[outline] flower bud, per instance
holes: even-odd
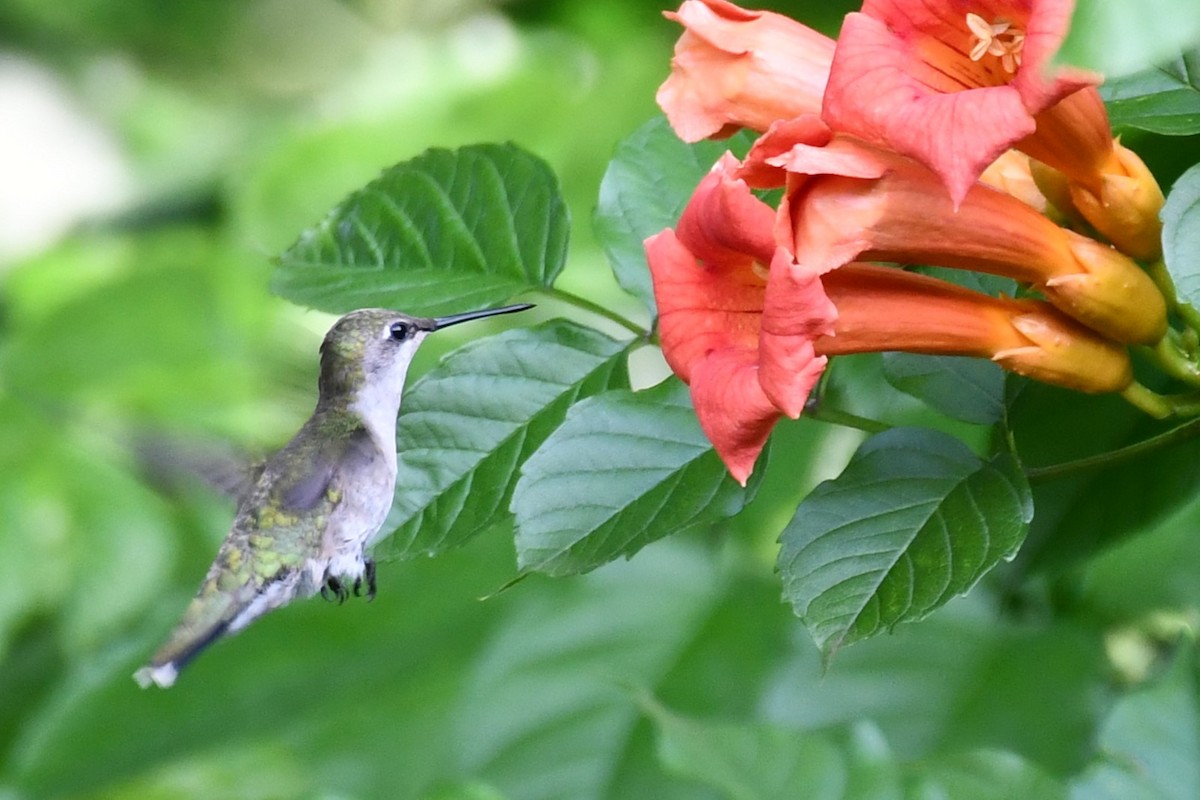
[[[1070,185],[1070,195],[1075,208],[1106,238],[1122,251],[1137,259],[1151,261],[1161,256],[1161,225],[1159,214],[1165,201],[1161,188],[1140,157],[1117,142],[1113,144],[1113,162],[1116,169],[1102,173],[1099,177],[1099,194],[1089,190],[1086,185]]]
[[[1048,299],[1080,321],[1118,341],[1139,344],[1155,344],[1167,331],[1167,311],[1164,297],[1149,275],[1127,257],[1109,246],[1072,232],[1066,232],[1068,249],[1084,270],[1078,272],[1058,275],[1045,281],[1042,288]]]
[[[1011,318],[1011,326],[1030,341],[1030,345],[997,352],[992,359],[1006,370],[1040,381],[1087,393],[1105,393],[1122,391],[1132,383],[1133,375],[1127,349],[1080,325],[1051,308],[1023,300],[1028,310]]]

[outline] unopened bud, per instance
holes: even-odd
[[[1067,232],[1069,250],[1083,268],[1077,273],[1056,276],[1046,281],[1041,287],[1049,300],[1091,328],[1120,343],[1133,344],[1153,344],[1158,342],[1167,331],[1167,311],[1165,299],[1151,278],[1131,259],[1108,246],[1072,232]]]
[[[1159,214],[1165,201],[1161,188],[1142,160],[1132,151],[1114,141],[1112,169],[1099,175],[1099,195],[1080,184],[1072,184],[1070,188],[1071,199],[1076,209],[1100,233],[1122,251],[1137,259],[1149,261],[1157,259],[1161,254],[1161,225]]]
[[[1093,332],[1044,304],[1029,301],[1026,312],[1011,318],[1011,324],[1031,344],[996,352],[992,359],[1006,370],[1043,382],[1087,393],[1120,392],[1134,380],[1127,349]]]

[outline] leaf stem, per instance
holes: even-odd
[[[855,429],[871,434],[880,433],[890,430],[892,426],[874,419],[867,418],[837,409],[825,407],[818,404],[805,409],[803,417]]]
[[[639,338],[647,338],[651,335],[649,330],[618,313],[612,310],[580,296],[555,287],[549,287],[540,290],[542,293],[606,319],[626,329]]]
[[[1050,466],[1029,468],[1025,471],[1030,482],[1037,483],[1056,479],[1078,472],[1115,465],[1133,460],[1155,450],[1160,449],[1200,436],[1200,419],[1195,419],[1164,433],[1112,451]]]

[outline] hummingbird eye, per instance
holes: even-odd
[[[413,326],[409,323],[400,321],[391,324],[389,330],[390,338],[395,341],[403,341],[411,337],[413,330]]]

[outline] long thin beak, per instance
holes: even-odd
[[[496,308],[467,312],[441,317],[433,318],[433,326],[432,330],[436,331],[457,324],[497,315],[520,312],[534,307],[534,304],[525,303]]]

